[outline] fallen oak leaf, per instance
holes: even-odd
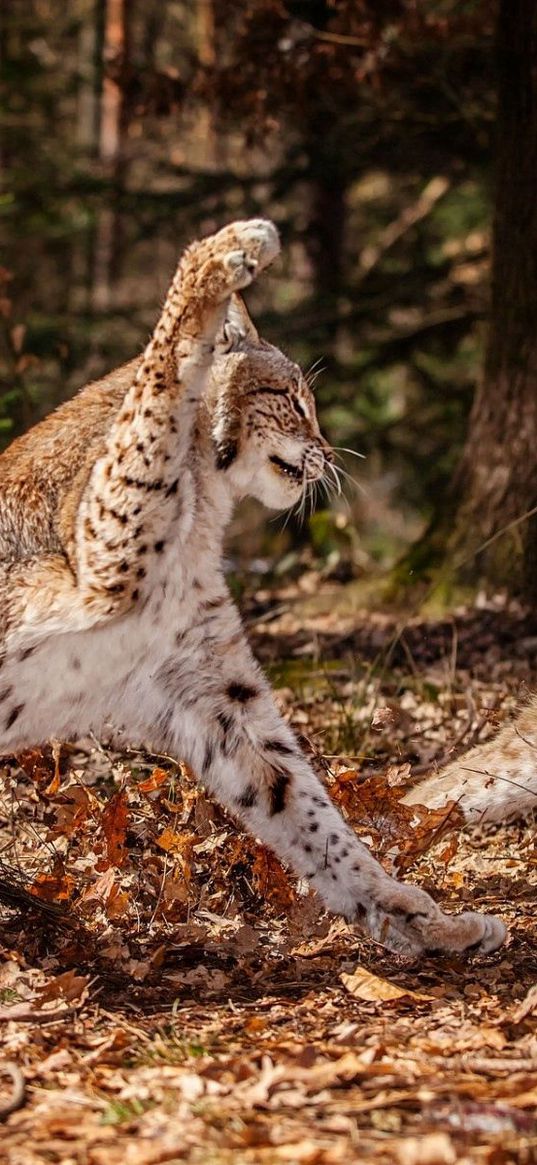
[[[114,886],[106,902],[106,914],[109,919],[114,920],[121,918],[127,913],[130,902],[129,896],[126,892],[122,891],[116,886]]]
[[[97,901],[104,902],[108,901],[110,895],[115,885],[115,873],[113,867],[109,867],[106,871],[99,875],[93,883],[85,889],[79,900],[81,905],[91,901]]]
[[[148,777],[137,784],[137,789],[141,792],[148,794],[152,793],[160,789],[163,784],[170,778],[170,773],[160,768],[156,767]]]
[[[393,768],[383,777],[376,776],[366,779],[356,770],[347,770],[339,774],[330,790],[332,799],[343,809],[355,831],[366,838],[372,838],[377,855],[381,858],[388,855],[399,872],[406,872],[418,858],[424,855],[446,830],[453,830],[463,819],[455,803],[451,802],[439,809],[431,809],[417,804],[407,805],[402,802],[408,789],[405,781],[394,783]]]
[[[52,840],[57,837],[71,838],[73,834],[82,828],[92,808],[97,806],[96,798],[82,785],[72,785],[56,798],[54,805],[54,821],[49,833],[49,839]]]
[[[75,928],[78,924],[69,914],[63,903],[47,900],[34,891],[32,885],[27,886],[21,882],[19,871],[14,870],[0,861],[0,901],[18,909],[22,907],[39,910],[51,921],[68,928]]]
[[[194,842],[198,840],[196,835],[188,833],[178,833],[174,831],[169,827],[166,827],[163,832],[156,840],[156,844],[167,853],[171,853],[182,854],[190,857]]]
[[[56,772],[56,766],[51,747],[28,749],[18,754],[16,758],[18,765],[36,786],[40,792],[44,792],[54,779]]]
[[[459,838],[457,834],[453,833],[446,846],[439,855],[439,861],[443,863],[446,867],[450,861],[451,861],[458,851],[459,845]]]
[[[88,903],[96,901],[101,903],[108,918],[113,919],[122,917],[126,913],[129,903],[129,896],[116,885],[116,875],[114,867],[108,867],[90,886],[86,888],[78,901],[78,906],[83,907]]]
[[[66,872],[62,860],[57,856],[51,873],[40,873],[29,888],[31,895],[37,898],[53,903],[65,902],[70,900],[74,891],[76,883],[74,877]]]
[[[390,727],[394,724],[396,718],[394,709],[389,706],[384,706],[380,707],[377,707],[373,714],[370,724],[371,729],[375,731],[381,732]]]
[[[418,1001],[425,1001],[430,1002],[434,1000],[435,996],[413,991],[412,989],[399,986],[377,976],[368,971],[363,967],[359,967],[351,975],[344,972],[340,973],[340,979],[346,989],[353,997],[372,1002],[386,1002],[406,998]]]
[[[77,975],[72,969],[54,977],[36,994],[35,999],[40,1004],[60,998],[69,1002],[76,1000],[83,1002],[87,994],[87,989],[90,983],[90,976]]]
[[[411,766],[409,762],[401,765],[389,765],[384,775],[384,778],[388,786],[395,787],[406,786],[411,776]]]
[[[257,846],[251,873],[255,889],[263,897],[282,910],[287,911],[296,901],[296,894],[288,877],[283,867],[272,851],[263,846]]]
[[[126,855],[126,836],[129,820],[126,790],[121,790],[114,794],[104,809],[101,818],[101,826],[105,839],[107,860],[109,865],[120,867],[124,864]]]

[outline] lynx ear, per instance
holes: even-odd
[[[235,293],[231,296],[222,330],[218,340],[218,346],[221,351],[228,352],[239,349],[245,341],[253,344],[259,340],[258,333],[250,317],[244,301],[240,295]]]

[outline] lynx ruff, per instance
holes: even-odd
[[[222,540],[236,499],[248,494],[277,509],[292,506],[331,469],[332,453],[319,431],[312,395],[299,367],[259,337],[238,294],[279,254],[278,234],[270,221],[232,222],[214,236],[192,244],[183,254],[152,338],[142,356],[85,389],[8,448],[0,460],[0,753],[11,754],[49,739],[92,733],[121,745],[140,743],[187,760],[206,786],[235,817],[311,883],[330,910],[341,913],[394,951],[414,955],[425,949],[493,951],[504,941],[505,928],[498,918],[471,913],[447,917],[428,894],[390,877],[343,821],[276,708],[269,686],[253,657],[222,575]],[[468,760],[470,771],[464,787],[457,766],[425,787],[429,804],[460,796],[468,814],[499,816],[529,806],[535,767],[528,736],[536,727],[534,718],[517,738],[507,729],[485,758],[515,776],[518,786],[471,774],[487,752]]]

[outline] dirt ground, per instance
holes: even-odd
[[[507,945],[490,957],[426,959],[407,965],[339,921],[324,915],[309,888],[290,877],[268,851],[243,835],[171,758],[113,754],[92,741],[23,755],[5,764],[0,816],[0,883],[2,927],[0,945],[0,1104],[6,1109],[0,1129],[0,1162],[12,1165],[147,1165],[174,1161],[200,1165],[347,1165],[374,1160],[382,1165],[500,1164],[537,1162],[537,844],[534,822],[468,830],[450,816],[405,809],[399,801],[408,781],[489,736],[537,681],[537,619],[498,599],[434,623],[398,622],[384,614],[342,615],[334,593],[323,607],[308,607],[308,580],[297,586],[244,597],[253,646],[277,688],[278,696],[336,801],[385,863],[432,892],[448,911],[467,907],[499,913],[511,928]]]

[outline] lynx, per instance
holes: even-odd
[[[276,708],[269,685],[253,657],[225,582],[222,564],[223,535],[237,499],[249,493],[275,510],[293,506],[310,486],[331,471],[332,452],[319,430],[313,397],[299,367],[259,337],[239,294],[278,255],[279,241],[275,227],[266,220],[231,223],[211,237],[194,243],[184,252],[154,332],[143,355],[86,388],[7,449],[0,459],[0,753],[9,755],[53,737],[65,740],[91,732],[118,745],[144,744],[187,761],[209,791],[256,836],[317,890],[327,907],[359,925],[391,950],[414,956],[425,950],[494,950],[505,940],[505,927],[499,919],[474,913],[446,916],[428,894],[389,876],[343,820]]]
[[[537,809],[537,698],[533,697],[515,720],[506,724],[496,738],[474,748],[446,767],[442,772],[428,777],[414,788],[405,798],[408,804],[419,803],[432,808],[441,807],[453,800],[458,804],[468,822],[472,823],[507,821],[512,818],[524,816]]]

